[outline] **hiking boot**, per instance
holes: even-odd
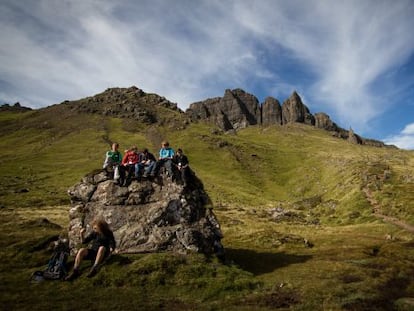
[[[97,274],[98,270],[99,269],[95,266],[93,266],[89,272],[87,276],[89,278],[91,278]]]
[[[65,281],[72,281],[77,278],[80,274],[78,270],[76,269],[74,269],[65,279]]]

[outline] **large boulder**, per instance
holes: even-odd
[[[222,237],[218,221],[209,206],[210,200],[203,188],[201,181],[194,175],[190,184],[185,187],[178,181],[174,181],[169,177],[162,175],[154,180],[134,181],[127,187],[121,187],[115,183],[105,171],[94,171],[68,190],[71,201],[69,233],[69,243],[72,253],[76,252],[80,245],[80,237],[79,232],[81,228],[86,228],[88,234],[92,229],[90,225],[94,218],[104,218],[109,224],[114,233],[118,251],[122,253],[154,252],[161,251],[185,252],[190,251],[205,253],[212,253]]]

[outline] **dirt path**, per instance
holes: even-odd
[[[372,193],[368,188],[364,188],[363,191],[368,201],[372,207],[373,208],[373,212],[375,216],[382,219],[386,222],[393,224],[401,228],[402,228],[411,233],[414,233],[414,226],[408,224],[394,217],[392,217],[385,215],[381,213],[381,208],[380,204],[376,201],[372,194]]]

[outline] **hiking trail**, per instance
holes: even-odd
[[[366,187],[362,189],[364,193],[366,198],[370,204],[373,210],[373,214],[378,218],[380,218],[386,222],[393,224],[411,233],[414,233],[414,226],[408,224],[404,222],[397,218],[382,214],[381,211],[381,206],[378,202],[373,196],[371,190]]]

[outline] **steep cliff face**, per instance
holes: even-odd
[[[201,120],[205,120],[215,124],[224,130],[239,129],[258,124],[267,126],[275,124],[281,125],[293,122],[305,123],[311,125],[315,125],[315,118],[310,112],[307,106],[303,104],[299,95],[295,91],[281,106],[277,99],[271,97],[267,97],[264,103],[260,106],[257,97],[240,89],[226,90],[224,96],[210,99],[203,101],[191,104],[186,113],[192,121]]]
[[[256,124],[265,126],[278,125],[283,125],[296,122],[306,124],[332,132],[333,136],[347,140],[352,143],[382,147],[386,145],[383,142],[370,139],[366,139],[359,136],[352,131],[348,131],[340,127],[334,122],[330,118],[326,113],[320,113],[312,114],[307,106],[303,103],[301,98],[296,91],[280,105],[279,101],[272,97],[267,97],[264,102],[260,106],[256,97],[240,89],[226,90],[224,96],[209,99],[191,104],[186,113],[190,120],[194,121],[203,120],[214,124],[225,131],[241,129]]]
[[[282,123],[282,108],[278,100],[272,97],[267,97],[264,102],[262,106],[262,125],[267,126],[274,125],[272,124],[277,124],[281,125]]]
[[[247,93],[239,88],[234,90],[226,90],[224,96],[210,99],[203,101],[191,104],[186,113],[193,121],[198,120],[206,120],[215,124],[224,130],[239,129],[244,128],[250,125],[261,124],[261,109],[257,98],[253,95]]]
[[[304,105],[299,95],[294,91],[293,94],[283,103],[282,108],[282,123],[285,124],[295,122],[303,123],[311,125],[315,125],[315,120],[313,116],[310,112],[307,106]]]

